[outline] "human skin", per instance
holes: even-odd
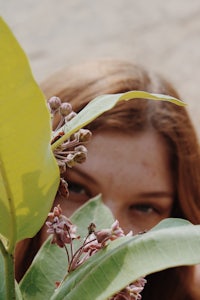
[[[60,204],[64,215],[69,216],[79,207],[89,199],[101,193],[104,202],[111,210],[125,232],[133,230],[134,234],[139,232],[148,230],[157,224],[161,220],[170,216],[173,204],[174,194],[174,188],[171,169],[170,168],[169,154],[164,139],[156,133],[152,128],[141,133],[127,134],[115,131],[106,131],[99,133],[95,133],[92,137],[92,141],[87,145],[88,155],[86,162],[82,164],[67,170],[66,179],[69,185],[69,199],[58,196],[55,201],[54,205]],[[43,227],[41,237],[41,243],[46,239],[46,226]]]

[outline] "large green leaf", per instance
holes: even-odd
[[[23,297],[23,299],[32,300],[38,299],[43,300],[50,299],[50,297],[53,293],[55,288],[55,282],[62,280],[67,271],[67,259],[65,251],[57,246],[50,243],[51,237],[45,243],[40,250],[34,260],[31,266],[20,283],[20,287]],[[88,225],[92,222],[96,224],[97,228],[101,229],[102,228],[109,227],[113,221],[113,217],[110,211],[102,202],[99,196],[88,202],[75,212],[71,219],[73,223],[78,226],[78,233],[81,237],[85,237],[87,234],[87,229]]]
[[[127,101],[133,99],[149,99],[159,101],[167,101],[175,104],[181,106],[187,105],[182,101],[167,95],[158,94],[154,94],[142,91],[131,91],[126,93],[116,94],[107,94],[97,97],[91,101],[69,122],[62,127],[62,130],[66,133],[61,138],[52,145],[52,149],[54,149],[64,141],[72,134],[81,128],[88,124],[103,113],[113,108],[118,102],[123,100]],[[55,135],[58,133],[56,132],[53,134]],[[60,132],[61,128],[57,131]]]
[[[51,300],[74,300],[78,299],[91,300],[104,300],[119,291],[127,285],[141,277],[167,268],[183,265],[190,265],[200,263],[200,225],[193,225],[186,221],[178,219],[169,219],[163,221],[152,230],[144,234],[133,237],[127,237],[115,240],[107,247],[90,258],[87,262],[70,274],[60,288],[52,296]]]
[[[0,234],[4,237],[3,241],[5,246],[9,252],[13,251],[15,242],[24,238],[33,236],[42,225],[52,204],[57,188],[59,180],[59,171],[50,147],[51,130],[50,117],[43,94],[34,80],[26,57],[18,43],[4,21],[0,17],[0,59],[1,63],[0,74]]]

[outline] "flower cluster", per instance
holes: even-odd
[[[60,247],[65,247],[65,244],[71,244],[74,239],[78,239],[80,237],[76,235],[76,231],[77,227],[71,223],[71,222],[66,216],[62,215],[62,211],[60,207],[60,205],[56,206],[58,207],[54,207],[53,212],[48,213],[49,221],[45,222],[48,227],[47,233],[52,234],[53,234],[52,243],[56,244]]]
[[[66,181],[62,178],[62,174],[66,173],[67,167],[72,167],[78,163],[82,163],[86,160],[87,154],[87,148],[83,145],[89,141],[91,137],[91,132],[86,129],[80,129],[80,130],[71,135],[71,136],[54,150],[54,155],[57,161],[60,171],[61,176],[61,180],[59,188],[59,192],[64,196],[68,195],[68,186]],[[53,132],[53,138],[50,144],[53,144],[65,134],[62,126],[67,124],[70,120],[76,116],[76,113],[72,109],[71,104],[66,102],[62,103],[59,97],[53,96],[48,101],[48,106],[51,114],[52,120],[52,127],[57,126]],[[58,122],[58,124],[55,123]]]
[[[96,225],[93,223],[90,224],[88,228],[88,235],[84,239],[82,245],[74,253],[73,248],[73,240],[81,238],[76,233],[77,228],[66,216],[62,215],[62,211],[59,205],[56,207],[54,207],[53,212],[49,213],[49,221],[45,222],[48,227],[47,232],[53,235],[52,242],[53,244],[57,244],[60,247],[64,247],[67,253],[68,261],[68,271],[69,273],[73,271],[78,267],[84,263],[87,259],[106,246],[109,242],[121,237],[125,236],[125,235],[117,220],[108,229],[96,230]],[[110,298],[110,300],[140,300],[141,296],[140,294],[143,289],[146,282],[145,278],[141,278],[129,285],[121,291]],[[132,230],[126,236],[133,236]],[[69,251],[66,244],[70,245]],[[59,283],[56,284],[59,286]]]

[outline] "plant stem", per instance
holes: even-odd
[[[6,296],[5,300],[15,300],[16,298],[15,289],[15,285],[14,266],[14,259],[13,254],[8,253],[5,248],[1,240],[0,241],[0,249],[3,255],[4,259],[5,273],[4,271],[5,277],[5,296]]]
[[[52,152],[54,149],[55,151],[55,149],[69,138],[73,132],[69,131],[71,132],[66,133],[55,142],[51,145]],[[60,129],[62,129],[61,127]]]

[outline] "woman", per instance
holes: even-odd
[[[93,135],[91,142],[87,145],[88,157],[86,162],[67,171],[66,179],[69,185],[70,196],[67,200],[62,197],[55,199],[55,204],[60,203],[64,213],[69,216],[82,204],[95,195],[101,192],[105,204],[109,206],[120,223],[121,227],[127,232],[132,228],[134,233],[150,229],[163,219],[169,217],[175,217],[184,218],[195,224],[200,223],[200,188],[198,184],[200,177],[200,158],[197,138],[186,109],[167,102],[155,102],[150,100],[142,99],[121,103],[92,122],[87,128],[91,130]],[[58,96],[64,102],[71,102],[74,111],[78,112],[91,100],[99,95],[120,93],[132,90],[141,90],[149,92],[166,94],[179,98],[178,94],[170,84],[160,76],[149,73],[139,66],[127,62],[116,60],[101,60],[87,63],[61,71],[46,80],[41,86],[47,99],[54,95]],[[143,294],[143,299],[160,300],[198,299],[196,288],[190,283],[196,280],[195,274],[197,267],[181,267],[160,272],[147,277],[147,282]],[[28,256],[23,257],[23,263],[29,265],[31,258],[46,238],[46,228],[44,227],[25,249]]]

